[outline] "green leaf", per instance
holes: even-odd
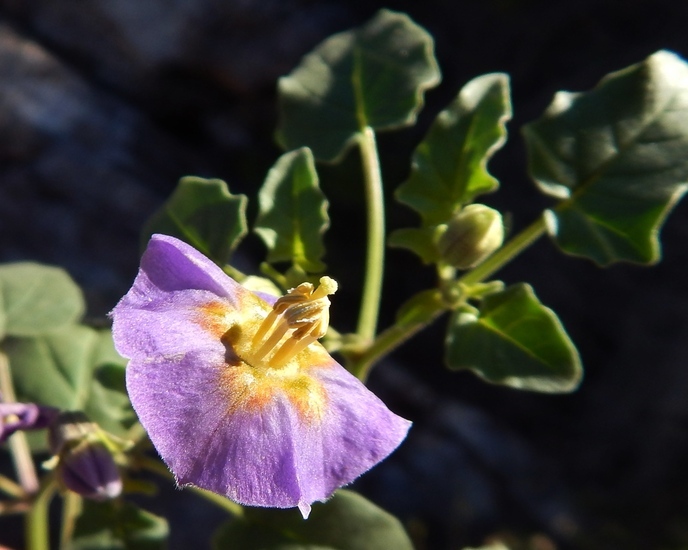
[[[425,227],[447,222],[463,205],[472,202],[476,196],[498,189],[498,182],[487,170],[487,163],[492,156],[506,141],[506,123],[512,116],[508,75],[500,73],[478,76],[464,86],[454,101],[438,115],[425,138],[415,150],[412,161],[412,171],[409,179],[398,188],[396,194],[398,200],[414,209],[421,215]]]
[[[228,264],[233,252],[247,232],[246,212],[247,200],[246,195],[233,195],[224,181],[217,179],[204,179],[196,177],[184,177],[179,182],[177,187],[171,196],[149,220],[143,230],[144,246],[155,232],[177,237],[193,246],[221,266]]]
[[[45,333],[78,321],[86,308],[81,290],[66,272],[59,268],[28,262],[1,265],[0,268],[0,336],[31,336]]]
[[[68,546],[68,550],[162,550],[167,548],[167,539],[169,535],[168,525],[165,519],[139,508],[131,503],[119,500],[100,503],[84,499],[82,512],[77,520],[72,543]]]
[[[440,258],[437,242],[439,231],[437,226],[433,227],[415,228],[404,228],[393,231],[388,238],[388,245],[392,247],[405,248],[413,252],[420,257],[422,261],[426,264],[437,262]]]
[[[82,325],[71,325],[38,337],[10,337],[2,344],[9,360],[13,379],[19,401],[34,402],[67,410],[81,410],[105,430],[122,438],[136,419],[127,397],[119,391],[107,388],[94,375],[102,365],[123,365],[127,362],[117,355],[113,347],[111,332],[107,330],[98,331]]]
[[[446,360],[451,369],[470,369],[487,381],[517,388],[542,392],[568,392],[577,388],[582,376],[582,369],[578,353],[554,312],[540,303],[529,284],[520,283],[485,297],[478,312],[470,308],[461,309],[455,312],[450,323],[447,338]]]
[[[562,201],[547,214],[548,228],[557,243],[565,252],[590,258],[602,266],[621,261],[653,263],[660,259],[659,230],[668,213],[688,188],[688,64],[673,53],[660,51],[638,64],[608,75],[589,93],[559,92],[543,116],[523,128],[529,155],[530,171],[541,191]]]
[[[229,548],[240,548],[244,550],[387,550],[412,550],[412,545],[401,524],[397,519],[356,493],[341,489],[327,502],[314,504],[309,520],[304,520],[296,509],[287,510],[247,508],[245,518],[237,519],[224,525],[215,536],[212,547],[218,550]]]
[[[325,250],[322,240],[323,235],[329,224],[327,212],[328,203],[319,187],[312,153],[307,147],[283,154],[271,169],[259,193],[259,213],[254,230],[262,238],[268,249],[267,261],[271,263],[288,261],[308,272],[322,272],[326,266],[321,260]]]
[[[406,15],[383,9],[362,27],[337,34],[327,39],[302,59],[299,66],[279,81],[280,120],[277,135],[278,142],[287,150],[302,146],[309,146],[318,160],[337,160],[360,132],[368,127],[378,130],[396,128],[413,124],[423,103],[423,92],[439,83],[440,73],[434,55],[433,38]]]

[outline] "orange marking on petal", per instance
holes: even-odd
[[[327,403],[327,396],[322,384],[307,374],[297,372],[283,375],[273,369],[256,369],[243,362],[235,366],[227,365],[222,375],[222,388],[228,400],[228,413],[232,414],[240,410],[251,412],[258,412],[271,403],[281,395],[285,396],[296,410],[299,417],[305,422],[312,422],[321,420],[324,414]]]

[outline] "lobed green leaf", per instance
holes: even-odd
[[[86,308],[81,290],[66,272],[59,268],[28,262],[0,265],[0,338],[6,336],[33,336],[48,332],[78,321]]]
[[[70,411],[79,410],[84,412],[105,430],[118,436],[124,437],[136,418],[127,396],[117,389],[108,388],[96,376],[96,372],[105,365],[117,365],[123,370],[127,361],[117,355],[112,342],[111,332],[107,330],[100,331],[81,325],[70,325],[43,335],[32,337],[10,337],[2,344],[8,357],[18,401],[34,402]]]
[[[247,233],[246,211],[247,199],[245,195],[233,195],[224,181],[217,179],[206,179],[189,176],[181,179],[173,193],[163,205],[147,222],[142,233],[145,246],[152,234],[159,233],[177,237],[193,246],[221,266],[226,265],[235,249]]]
[[[551,393],[572,391],[579,385],[582,375],[582,368],[578,352],[554,312],[540,303],[529,284],[519,283],[485,297],[478,311],[471,308],[460,309],[454,313],[449,326],[446,342],[446,360],[450,369],[469,369],[487,381],[522,389]]]
[[[422,105],[424,91],[440,82],[440,73],[434,55],[434,45],[432,37],[406,15],[383,9],[362,27],[337,34],[327,39],[302,59],[300,65],[287,76],[280,79],[278,90],[279,95],[280,119],[276,138],[286,150],[308,145],[318,160],[337,160],[361,131],[367,127],[377,130],[390,129],[413,124]]]
[[[321,260],[325,250],[322,240],[323,235],[329,225],[329,219],[327,214],[328,202],[319,187],[314,161],[311,151],[305,147],[283,154],[271,169],[259,193],[259,213],[254,230],[262,239],[268,248],[267,262],[271,263],[280,262],[290,262],[308,272],[322,272],[326,266]]]
[[[688,188],[688,64],[672,52],[660,51],[638,64],[608,75],[592,91],[585,93],[559,92],[541,118],[525,126],[523,130],[528,149],[530,172],[542,192],[562,201],[547,214],[548,229],[560,248],[568,253],[587,257],[604,266],[621,260],[649,264],[660,260],[659,231],[668,213]]]
[[[424,227],[445,223],[465,204],[472,202],[478,195],[495,191],[498,187],[498,181],[487,170],[487,162],[506,141],[506,123],[512,115],[508,74],[494,73],[477,77],[465,85],[451,104],[437,116],[426,136],[413,153],[411,176],[396,191],[397,199],[415,210],[421,215]]]
[[[73,539],[68,550],[93,550],[97,549],[120,550],[163,550],[168,547],[167,542],[169,531],[166,519],[139,508],[130,502],[120,501],[98,502],[83,500],[83,510],[76,522]]]
[[[247,508],[245,517],[231,521],[220,528],[214,538],[212,547],[218,550],[228,548],[239,548],[246,550],[411,550],[413,546],[399,521],[393,516],[378,507],[360,495],[351,491],[340,490],[327,502],[314,504],[309,520],[304,520],[296,509],[286,510]]]

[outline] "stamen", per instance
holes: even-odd
[[[326,334],[329,323],[329,311],[330,301],[327,296],[334,293],[338,286],[335,280],[325,276],[320,279],[320,284],[316,290],[311,283],[301,283],[275,302],[273,309],[263,321],[252,339],[252,345],[257,348],[248,359],[250,363],[259,364],[274,349],[274,354],[267,362],[267,367],[280,368],[297,354]],[[279,348],[277,347],[290,330],[292,331]]]

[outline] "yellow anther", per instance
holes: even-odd
[[[298,353],[326,334],[329,323],[329,311],[330,301],[327,296],[334,293],[338,287],[337,282],[327,276],[320,278],[320,284],[316,290],[311,283],[301,283],[275,302],[273,309],[264,320],[254,336],[252,343],[256,350],[245,360],[254,365],[264,362],[269,367],[278,368],[282,366]],[[274,350],[272,357],[267,355]]]

